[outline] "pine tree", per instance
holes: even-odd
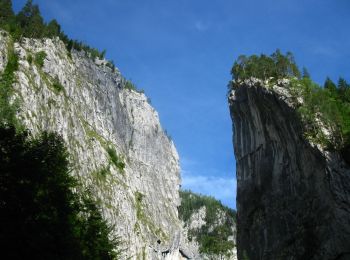
[[[328,77],[327,77],[324,84],[324,88],[329,90],[332,94],[335,94],[337,92],[337,88],[334,82]]]
[[[12,6],[12,1],[10,0],[0,0],[0,26],[3,26],[8,25],[14,21],[14,14]]]
[[[50,21],[47,25],[45,29],[45,37],[52,38],[60,35],[61,33],[61,28],[57,21],[57,20],[53,19],[55,20]]]
[[[305,67],[303,67],[302,72],[302,78],[306,78],[310,79],[311,77],[308,71]]]
[[[34,5],[32,0],[28,0],[22,10],[18,13],[17,18],[17,20],[19,24],[23,31],[23,36],[31,38],[40,38],[42,37],[44,33],[45,25],[39,9],[38,5]]]
[[[340,96],[340,97],[343,101],[350,102],[350,86],[346,81],[344,78],[340,77],[338,81],[338,92]]]

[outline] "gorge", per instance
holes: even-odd
[[[335,84],[328,76],[323,86],[314,82],[305,67],[300,71],[291,52],[284,54],[278,49],[270,55],[237,56],[242,53],[270,52],[272,46],[295,50],[298,58],[305,62],[319,81],[327,67],[330,78],[346,73],[349,37],[338,21],[350,21],[345,4],[318,4],[289,0],[278,3],[266,1],[150,1],[53,1],[37,0],[45,10],[44,17],[33,0],[0,0],[0,222],[1,258],[12,259],[35,258],[51,259],[222,260],[348,260],[350,256],[350,86],[343,77]],[[330,9],[337,6],[336,17],[333,21],[315,19],[299,20],[299,15],[309,10],[307,17],[328,17]],[[232,57],[238,57],[233,65],[227,93],[225,87]],[[237,205],[235,201],[236,186],[235,171],[237,179]],[[89,46],[86,42],[93,43],[97,48]],[[146,94],[136,84],[145,88]],[[56,20],[60,19],[65,30]],[[108,45],[108,60],[105,49]]]

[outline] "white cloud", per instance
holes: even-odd
[[[235,204],[236,194],[236,179],[232,177],[233,178],[227,178],[214,176],[198,175],[182,169],[182,189],[188,189],[194,192],[212,196],[224,203],[226,205],[235,208],[236,202]]]

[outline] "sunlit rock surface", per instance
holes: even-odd
[[[180,204],[178,191],[180,183],[179,166],[179,158],[173,143],[164,132],[160,124],[157,112],[147,101],[147,97],[143,94],[123,88],[124,80],[118,70],[113,72],[103,61],[94,61],[81,52],[73,51],[69,54],[60,39],[45,39],[39,40],[23,39],[20,43],[14,43],[15,52],[19,55],[19,69],[16,73],[15,96],[20,102],[20,112],[18,116],[22,119],[26,127],[36,134],[43,130],[56,132],[63,136],[70,154],[72,174],[78,177],[85,188],[89,188],[97,199],[105,217],[114,227],[114,233],[120,237],[124,251],[123,259],[183,259],[194,257],[193,253],[187,249],[181,223],[178,218],[177,206]],[[0,72],[6,67],[8,47],[11,43],[5,32],[0,33]],[[35,55],[43,50],[46,54],[42,68],[35,63]],[[125,164],[124,170],[121,165]]]

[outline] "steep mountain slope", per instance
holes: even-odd
[[[198,194],[188,191],[180,191],[181,205],[179,208],[179,218],[184,221],[184,225],[186,229],[188,238],[194,246],[195,249],[198,245],[201,259],[231,259],[233,260],[237,259],[235,246],[236,236],[236,216],[235,211],[222,205],[220,201],[215,200],[214,198]]]
[[[264,259],[268,260],[279,259],[331,259],[344,260],[350,258],[350,168],[339,153],[333,149],[326,149],[324,145],[306,138],[305,131],[306,126],[302,122],[296,108],[304,103],[303,96],[293,91],[291,80],[279,80],[274,83],[251,78],[245,80],[235,81],[229,95],[229,102],[234,131],[234,145],[237,164],[237,241],[238,255],[240,259]],[[322,135],[331,138],[329,129],[319,120],[314,120],[319,124]],[[319,118],[314,113],[313,117]]]
[[[78,176],[83,186],[89,188],[100,203],[104,216],[115,228],[115,234],[119,236],[125,249],[123,258],[138,259],[178,259],[184,255],[191,256],[186,250],[181,223],[178,217],[177,207],[180,203],[178,192],[180,181],[178,155],[173,143],[165,134],[160,124],[157,112],[150,106],[144,94],[124,88],[126,82],[118,70],[112,70],[105,60],[91,59],[83,51],[79,52],[75,50],[68,52],[63,42],[56,38],[30,39],[24,38],[19,42],[14,42],[5,31],[0,31],[0,74],[8,61],[9,49],[13,48],[19,59],[19,69],[15,72],[16,78],[14,99],[20,104],[19,117],[26,127],[36,134],[44,130],[56,132],[62,135],[70,153],[72,174]]]

